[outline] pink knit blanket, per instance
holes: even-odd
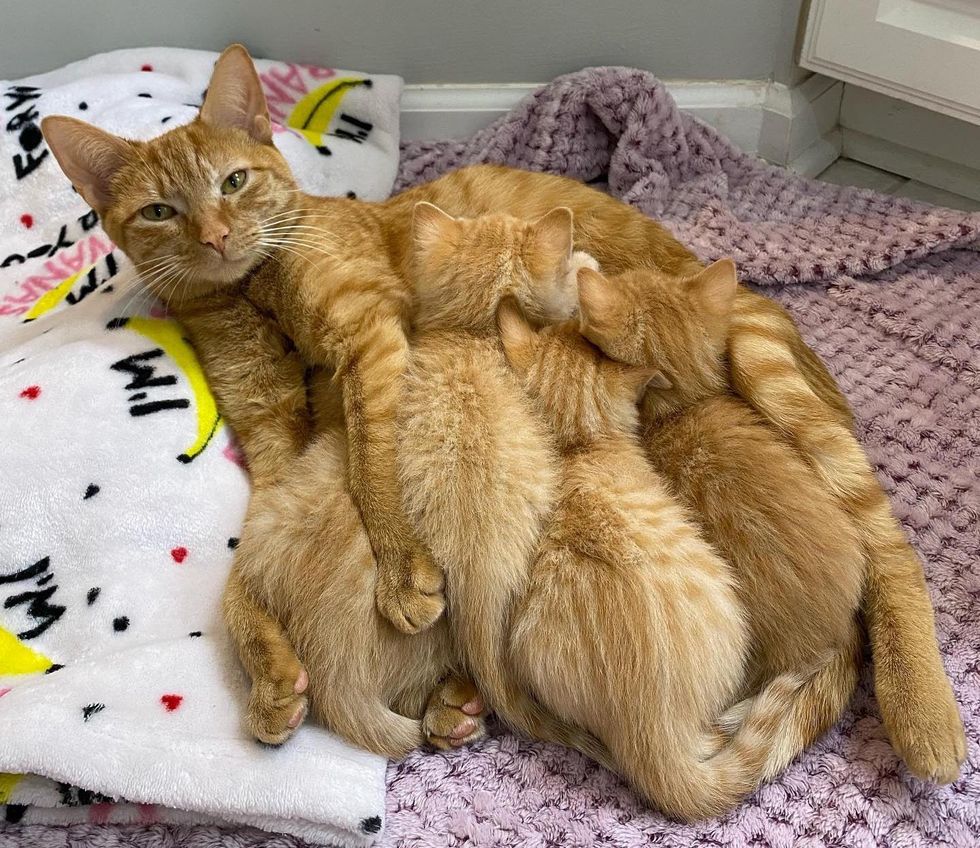
[[[802,179],[741,153],[714,130],[679,112],[662,84],[645,72],[603,67],[558,78],[491,127],[464,141],[405,144],[398,186],[405,187],[471,162],[498,162],[590,180],[663,221],[704,259],[735,257],[745,278],[791,309],[806,340],[824,358],[854,408],[862,440],[926,568],[943,653],[967,726],[970,760],[954,786],[934,787],[909,776],[890,747],[866,677],[857,698],[841,723],[779,777],[725,818],[693,826],[680,826],[645,808],[617,778],[575,753],[498,734],[468,749],[444,755],[420,752],[389,768],[385,846],[440,848],[451,846],[762,846],[781,847],[980,846],[980,576],[977,520],[980,509],[980,281],[980,216]],[[297,846],[297,840],[242,830],[158,828],[98,829],[88,825],[65,829],[40,827],[0,830],[0,848],[94,844],[110,848],[189,846]]]

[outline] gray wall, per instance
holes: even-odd
[[[408,82],[539,82],[586,65],[625,64],[650,69],[663,78],[738,79],[793,78],[793,38],[802,0],[469,0],[98,0],[0,0],[0,78],[11,78],[46,70],[99,51],[128,46],[165,45],[217,49],[239,39],[257,55],[402,74]]]

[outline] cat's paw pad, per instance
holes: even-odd
[[[417,547],[404,553],[400,560],[386,565],[379,561],[376,591],[376,601],[379,612],[399,630],[408,634],[414,634],[428,628],[437,621],[442,614],[445,606],[443,573],[432,561],[426,552]]]
[[[271,745],[281,745],[288,739],[305,718],[308,708],[306,692],[309,680],[306,671],[297,661],[267,676],[253,680],[247,715],[247,724],[252,734],[261,742]]]
[[[466,745],[483,737],[486,732],[484,720],[485,708],[478,692],[472,683],[456,678],[450,678],[439,687],[430,699],[422,721],[423,732],[428,743],[439,750],[448,750]]]

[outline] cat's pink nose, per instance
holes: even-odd
[[[200,236],[200,241],[202,245],[209,246],[224,257],[229,229],[223,225],[215,225],[206,229],[202,229]]]

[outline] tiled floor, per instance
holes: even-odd
[[[980,201],[934,188],[925,184],[848,159],[839,159],[817,177],[817,179],[840,185],[853,185],[957,209],[972,211],[980,210]]]

